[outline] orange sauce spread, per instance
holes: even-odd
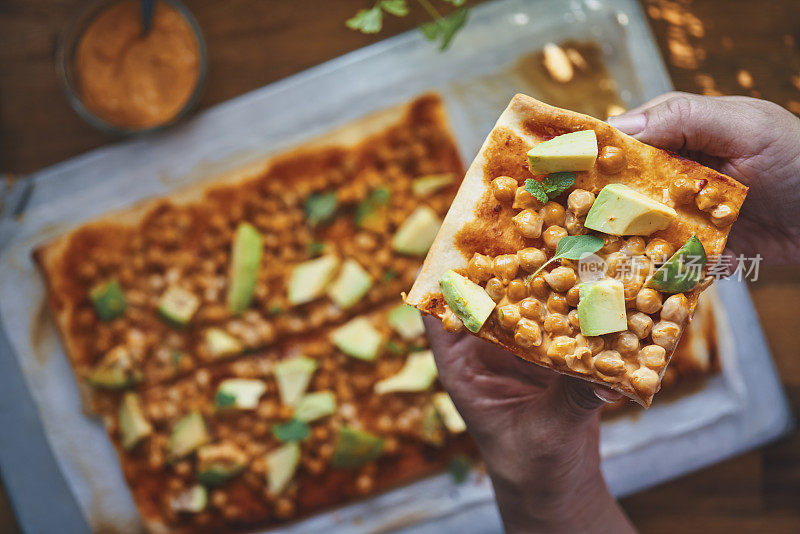
[[[93,114],[118,127],[138,129],[151,127],[166,123],[177,115],[190,98],[198,82],[201,61],[198,41],[188,21],[173,7],[163,2],[156,2],[151,28],[147,35],[143,34],[140,3],[135,0],[124,0],[102,11],[89,25],[80,39],[75,56],[75,64],[81,101]]]

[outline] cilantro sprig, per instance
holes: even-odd
[[[468,15],[468,8],[462,7],[466,0],[441,0],[458,8],[448,15],[442,15],[434,6],[431,0],[417,0],[418,4],[431,16],[431,21],[420,25],[419,29],[425,38],[434,42],[438,41],[440,50],[444,51],[449,47],[454,37],[467,21]],[[345,23],[348,28],[367,34],[375,34],[382,30],[384,13],[399,17],[406,17],[410,11],[406,0],[377,0],[372,8],[359,10],[356,14]]]
[[[527,179],[525,183],[525,190],[541,202],[545,203],[555,198],[574,185],[576,178],[576,174],[569,172],[557,172],[548,175],[540,182],[534,179]]]

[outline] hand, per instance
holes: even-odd
[[[453,399],[480,451],[493,484],[499,509],[508,532],[634,532],[633,528],[607,489],[599,468],[599,409],[604,403],[619,400],[620,394],[588,382],[564,376],[519,358],[495,346],[465,333],[451,334],[444,331],[439,320],[425,316],[426,328],[438,367],[441,381]]]
[[[735,253],[750,257],[760,253],[766,261],[777,264],[800,263],[800,119],[778,105],[766,101],[745,97],[711,97],[680,93],[668,93],[624,114],[609,118],[609,124],[647,144],[676,152],[726,174],[751,188],[729,237],[728,246]]]

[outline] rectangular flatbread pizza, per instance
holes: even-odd
[[[524,359],[562,373],[603,384],[648,407],[658,389],[669,360],[692,315],[700,293],[712,282],[707,270],[723,250],[730,229],[746,196],[747,188],[726,175],[666,151],[648,146],[592,117],[553,107],[521,94],[515,96],[490,133],[466,175],[406,302],[442,320],[446,330],[466,329]]]

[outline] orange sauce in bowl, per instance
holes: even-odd
[[[88,26],[81,37],[75,52],[74,64],[80,98],[89,111],[112,125],[127,129],[144,129],[167,123],[181,111],[190,99],[198,83],[201,65],[200,47],[192,26],[177,9],[163,2],[156,2],[151,28],[147,34],[143,33],[140,3],[135,0],[123,0],[100,12]]]

